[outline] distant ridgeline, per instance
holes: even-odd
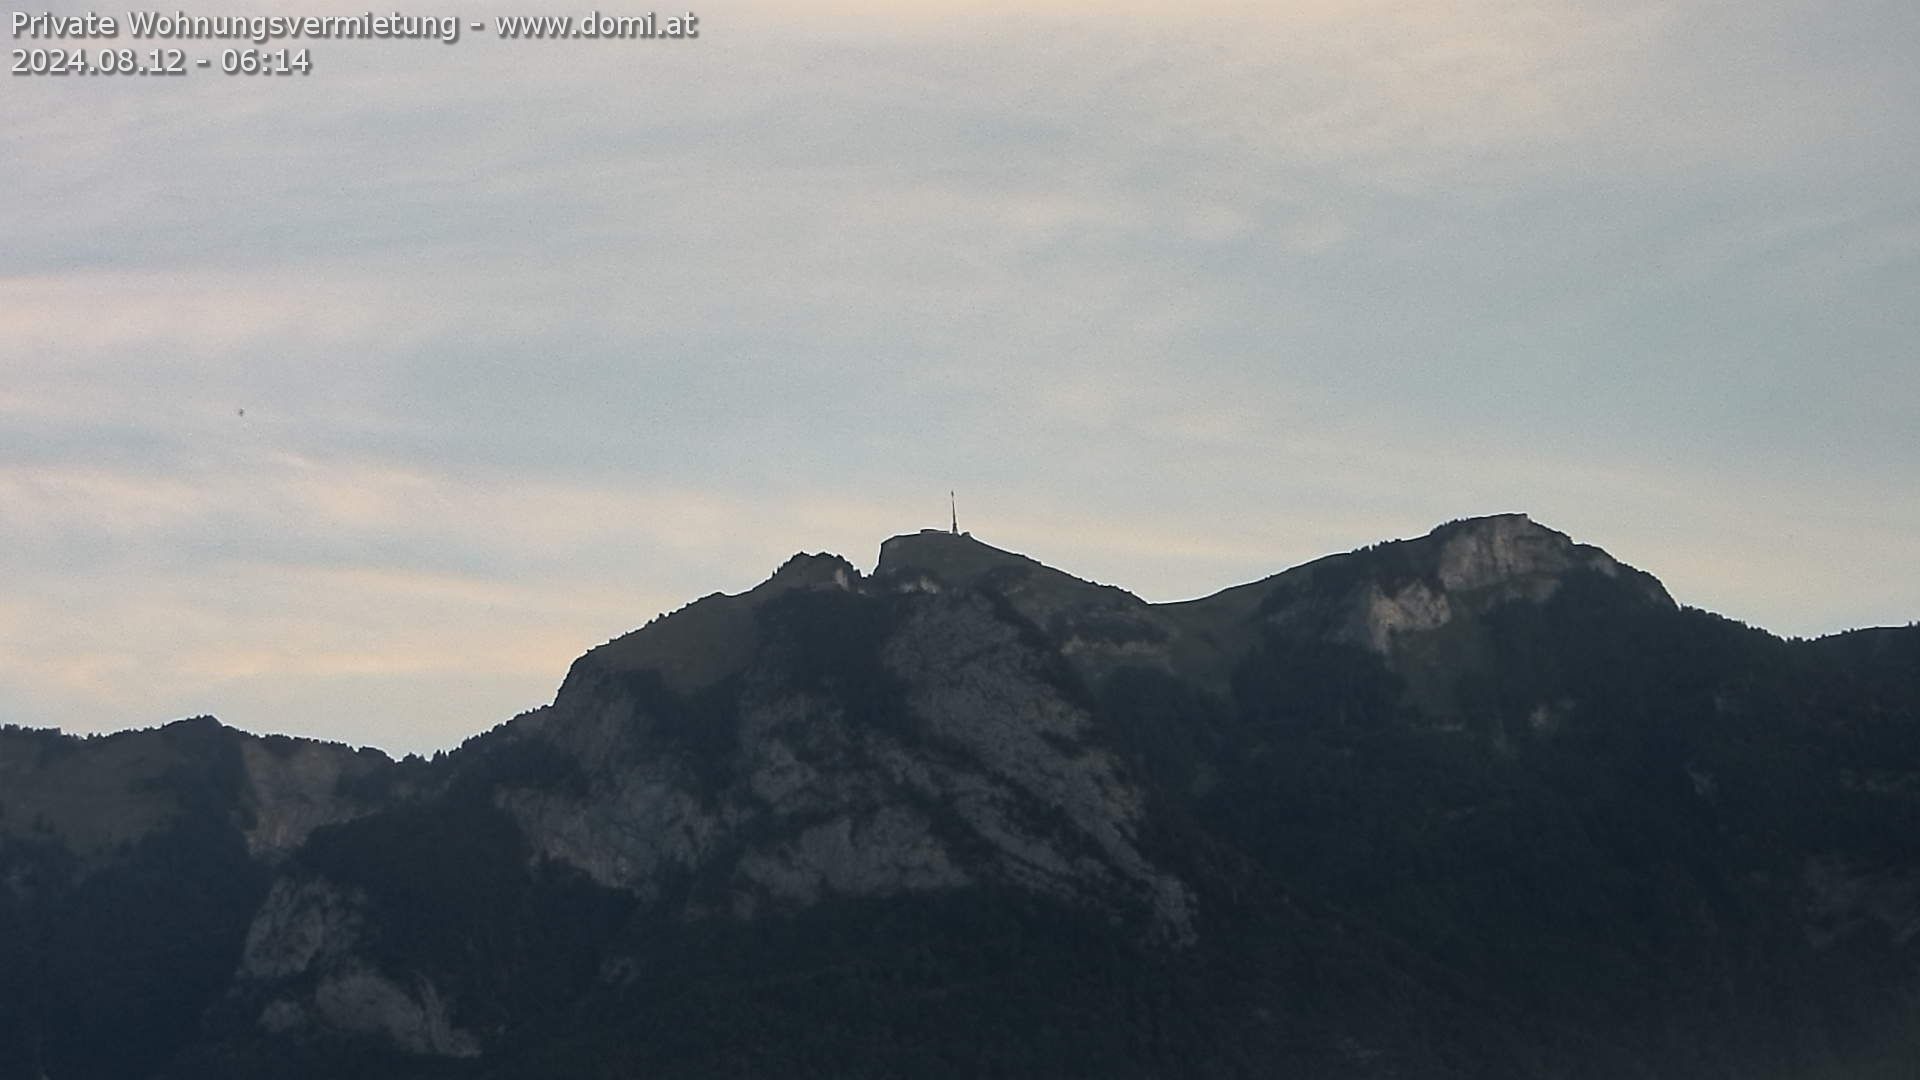
[[[1201,600],[1156,606],[946,530],[888,539],[871,577],[834,555],[797,555],[751,592],[707,597],[580,657],[553,701],[430,761],[232,730],[209,718],[86,740],[18,728],[0,730],[0,1077],[1222,1076],[1751,1080],[1920,1076],[1920,628],[1881,629],[1794,642],[1674,603],[1655,578],[1516,515],[1452,522],[1423,537],[1327,558]]]

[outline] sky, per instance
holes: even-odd
[[[1907,0],[1456,0],[767,3],[704,10],[693,41],[313,41],[307,77],[223,77],[220,41],[170,43],[213,63],[182,78],[9,77],[0,101],[0,721],[97,733],[210,713],[240,728],[430,753],[549,700],[574,656],[699,596],[751,588],[794,551],[834,551],[869,569],[885,536],[946,523],[948,490],[977,538],[1156,601],[1185,599],[1457,517],[1517,510],[1659,576],[1680,601],[1795,636],[1920,618],[1920,7]],[[476,19],[593,9],[447,2],[404,12]],[[205,15],[362,13],[366,5],[309,4],[183,8]],[[9,41],[9,47],[155,47],[118,42]]]

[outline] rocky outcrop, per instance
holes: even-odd
[[[662,878],[687,875],[726,882],[721,892],[696,898],[687,914],[777,912],[835,897],[876,897],[1002,881],[1138,918],[1171,941],[1193,936],[1191,891],[1145,856],[1136,840],[1146,802],[1138,785],[1099,739],[1091,716],[1049,678],[1049,656],[995,609],[994,596],[955,582],[948,591],[894,590],[892,573],[864,583],[835,568],[727,598],[743,616],[732,630],[755,646],[712,642],[713,621],[683,627],[676,617],[644,630],[647,645],[609,649],[621,665],[609,671],[590,655],[577,667],[540,730],[577,763],[585,783],[572,792],[510,787],[496,795],[541,855],[578,868],[600,883],[659,900]],[[857,701],[792,667],[812,628],[790,627],[761,609],[797,588],[840,592],[875,628]],[[722,653],[752,656],[723,678],[734,680],[695,722],[726,733],[689,751],[672,732],[720,681],[667,680],[660,670],[628,667],[638,655],[678,657],[691,647],[675,635],[689,630]]]
[[[336,965],[359,945],[366,907],[365,897],[314,877],[289,875],[275,882],[249,928],[238,972],[239,979],[262,982],[294,978],[322,967]]]
[[[377,751],[355,751],[342,745],[278,737],[271,739],[249,739],[239,743],[246,780],[245,805],[252,819],[244,832],[249,850],[257,856],[266,857],[286,853],[298,847],[318,827],[356,819],[384,806],[392,793],[381,782],[392,767],[391,761]]]
[[[453,1022],[450,1003],[430,978],[418,971],[402,976],[382,972],[365,954],[369,904],[365,895],[311,875],[292,873],[277,881],[252,922],[230,996],[256,1010],[258,1029],[272,1035],[309,1041],[331,1037],[373,1037],[408,1053],[439,1057],[473,1057],[481,1051],[479,1039]]]

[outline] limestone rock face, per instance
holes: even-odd
[[[1434,589],[1424,582],[1416,580],[1389,595],[1377,584],[1370,583],[1363,591],[1342,636],[1383,655],[1391,655],[1396,639],[1403,635],[1434,631],[1446,626],[1454,617],[1454,607],[1447,591]]]
[[[1576,546],[1564,535],[1537,525],[1524,515],[1512,514],[1486,518],[1435,532],[1440,541],[1436,574],[1444,589],[1454,592],[1506,587],[1518,582],[1555,577],[1582,565],[1613,576],[1618,573],[1618,564],[1598,549]]]
[[[720,885],[687,901],[686,916],[780,912],[831,898],[874,897],[1002,882],[1109,909],[1175,941],[1193,935],[1189,891],[1142,852],[1135,839],[1145,807],[1139,786],[1098,738],[1086,709],[1070,699],[1056,660],[1021,635],[1030,626],[994,605],[1008,600],[938,566],[864,580],[817,561],[789,567],[752,593],[700,602],[728,606],[731,632],[755,644],[713,641],[714,619],[681,626],[679,616],[645,630],[645,648],[620,642],[578,664],[538,732],[576,763],[584,782],[574,791],[506,789],[496,796],[542,856],[576,867],[601,884],[659,900],[661,879],[688,874]],[[858,641],[832,657],[819,658],[816,617],[853,623]],[[692,633],[714,652],[747,658],[696,676],[678,658],[694,647],[679,634]],[[967,548],[969,571],[994,560],[985,545],[953,537]],[[645,654],[679,674],[628,666]],[[688,746],[689,723],[711,725]]]
[[[349,955],[359,943],[366,903],[365,898],[321,880],[288,876],[276,881],[254,918],[249,929],[238,972],[240,978],[250,980],[282,979],[296,976]]]
[[[366,897],[321,878],[288,876],[276,881],[250,927],[232,995],[258,1003],[257,1026],[266,1033],[305,1039],[346,1036],[373,1037],[414,1055],[469,1058],[481,1052],[477,1037],[452,1022],[449,1004],[429,977],[417,972],[401,977],[382,972],[363,956],[370,908]]]
[[[1452,522],[1419,539],[1391,542],[1358,552],[1319,560],[1253,586],[1220,594],[1222,600],[1247,590],[1262,589],[1266,621],[1291,633],[1344,640],[1390,656],[1397,637],[1439,630],[1460,617],[1475,618],[1509,602],[1546,603],[1572,575],[1593,574],[1620,583],[1623,589],[1650,604],[1671,609],[1674,603],[1657,580],[1614,559],[1600,548],[1582,545],[1517,513]]]
[[[366,782],[390,763],[376,752],[354,752],[335,744],[285,739],[273,741],[249,740],[240,744],[247,786],[247,804],[254,818],[245,835],[250,852],[262,856],[287,852],[299,846],[315,828],[361,817],[379,808],[381,798],[357,792],[355,781]]]
[[[996,849],[995,870],[1009,879],[1093,905],[1112,906],[1115,898],[1130,896],[1151,914],[1156,928],[1178,940],[1192,939],[1192,902],[1188,888],[1145,856],[1137,841],[1147,807],[1144,791],[1110,747],[1103,744],[1092,718],[1064,695],[1013,625],[995,616],[990,602],[978,597],[918,606],[885,650],[887,668],[911,689],[906,704],[930,742],[959,749],[962,763],[926,774],[921,791],[932,800],[954,807],[968,827]]]

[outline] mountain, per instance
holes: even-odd
[[[1154,605],[961,535],[930,531],[888,539],[871,576],[836,555],[796,555],[755,590],[707,597],[581,656],[552,701],[430,760],[236,731],[207,718],[87,740],[14,727],[0,731],[0,1077],[952,1075],[1685,1078],[1911,1077],[1920,1066],[1920,626],[1792,642],[1676,603],[1655,578],[1516,514],[1325,558],[1197,601]]]

